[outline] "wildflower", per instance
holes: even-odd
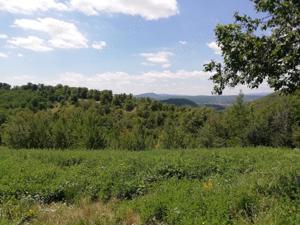
[[[209,179],[209,180],[203,183],[203,189],[207,191],[211,191],[213,188],[213,183],[211,179]]]

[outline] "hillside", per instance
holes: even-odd
[[[220,96],[211,96],[201,95],[197,96],[179,95],[158,94],[154,93],[146,93],[144,94],[137,95],[134,97],[141,98],[148,98],[156,100],[163,101],[170,99],[184,99],[189,100],[201,106],[208,105],[215,105],[228,106],[232,105],[235,101],[237,97],[237,95]],[[252,95],[244,95],[244,101],[246,102],[250,102],[261,98],[269,94],[265,93],[260,93],[262,94]]]
[[[209,104],[199,105],[192,101],[188,99],[182,98],[172,98],[170,99],[164,100],[160,100],[160,102],[167,104],[173,105],[181,107],[204,107],[211,108],[218,111],[222,111],[225,110],[228,105],[213,104]]]
[[[59,85],[51,86],[29,84],[12,88],[7,85],[0,85],[0,124],[1,128],[0,139],[1,144],[13,148],[74,149],[78,148],[95,149],[120,149],[129,150],[164,149],[179,149],[211,147],[252,146],[293,147],[300,146],[300,113],[299,94],[284,96],[276,94],[248,103],[243,95],[236,97],[233,105],[222,109],[217,105],[207,104],[203,107],[195,107],[185,106],[177,107],[176,104],[195,105],[191,100],[181,99],[174,99],[168,100],[168,104],[146,98],[136,98],[131,95],[121,94],[114,94],[108,90],[93,90],[86,88],[78,88]],[[217,110],[210,108],[214,106]]]
[[[179,106],[187,106],[194,107],[199,106],[196,103],[190,100],[182,98],[169,98],[171,99],[161,100],[162,104],[163,103]]]

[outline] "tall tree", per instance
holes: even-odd
[[[221,95],[227,85],[233,87],[239,84],[245,84],[252,88],[258,88],[265,80],[273,90],[282,90],[286,92],[294,92],[300,85],[300,0],[251,0],[255,5],[257,11],[263,18],[251,18],[251,16],[235,14],[235,23],[224,25],[217,25],[215,32],[218,44],[222,51],[224,62],[220,63],[213,61],[205,65],[205,71],[215,73],[211,78],[215,84],[214,92]]]

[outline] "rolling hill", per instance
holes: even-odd
[[[186,106],[197,107],[198,105],[194,102],[188,99],[180,98],[172,98],[165,100],[161,100],[162,103],[170,104],[178,106]]]
[[[191,96],[187,95],[175,95],[163,94],[149,93],[145,93],[143,94],[137,95],[134,97],[141,98],[148,98],[165,102],[169,103],[171,99],[178,99],[176,101],[172,100],[173,103],[178,102],[180,102],[184,99],[184,100],[188,100],[200,106],[219,106],[226,107],[232,105],[235,101],[237,96],[235,95],[212,96],[206,95]],[[261,94],[245,95],[244,94],[244,98],[245,102],[250,102],[259,99],[268,95],[268,93],[259,93]],[[180,99],[181,101],[178,101]]]

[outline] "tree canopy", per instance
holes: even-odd
[[[217,25],[215,32],[217,43],[221,49],[224,61],[223,63],[213,61],[205,65],[205,71],[214,73],[211,79],[215,83],[214,93],[221,94],[227,86],[234,87],[239,84],[247,85],[251,88],[258,88],[263,82],[267,82],[269,86],[276,91],[279,90],[290,93],[295,91],[300,85],[300,0],[251,0],[255,5],[255,9],[262,18],[255,18],[237,13],[234,16],[235,20],[233,24]]]
[[[156,149],[180,149],[208,147],[257,146],[290,147],[300,147],[300,90],[290,95],[280,95],[276,93],[250,103],[244,102],[242,93],[239,95],[235,103],[221,111],[216,111],[210,108],[202,107],[179,107],[145,98],[136,98],[131,95],[121,94],[114,94],[108,90],[92,90],[82,87],[70,87],[61,85],[49,86],[30,83],[26,85],[11,88],[9,84],[0,84],[0,144],[13,148],[72,149],[84,148],[89,149],[120,149],[133,150]]]

